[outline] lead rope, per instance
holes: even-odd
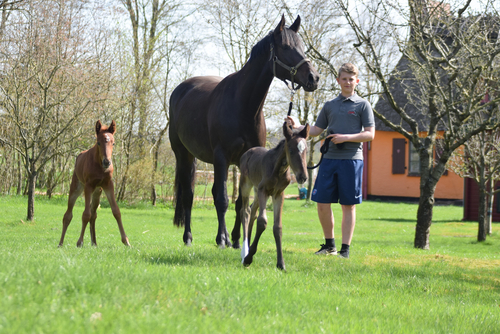
[[[329,148],[330,139],[329,138],[325,138],[324,142],[320,149],[321,155],[320,159],[317,165],[313,166],[308,166],[307,169],[314,169],[318,167],[321,163],[325,154],[328,152]]]

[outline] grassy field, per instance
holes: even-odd
[[[123,223],[132,246],[128,248],[121,244],[118,229],[105,200],[99,210],[96,227],[98,247],[91,247],[88,230],[83,249],[75,247],[81,227],[82,200],[78,202],[63,247],[57,249],[66,201],[64,197],[48,200],[37,196],[34,222],[26,222],[26,199],[21,197],[0,197],[0,333],[335,333],[498,333],[500,326],[500,248],[499,224],[494,225],[494,234],[484,243],[476,243],[477,223],[461,222],[462,207],[439,206],[435,208],[429,251],[413,249],[416,204],[365,202],[358,207],[356,229],[349,259],[313,255],[323,241],[315,206],[304,207],[304,201],[289,199],[285,201],[283,239],[286,273],[275,269],[276,257],[271,218],[252,265],[245,269],[241,264],[239,249],[217,249],[215,243],[216,213],[212,206],[198,204],[193,213],[193,246],[185,247],[182,243],[182,230],[172,226],[173,211],[170,205],[122,207]],[[234,219],[232,207],[227,216],[230,230]],[[340,223],[340,207],[334,206],[335,216]],[[340,224],[336,225],[336,234],[340,240]]]

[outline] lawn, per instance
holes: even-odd
[[[193,212],[193,246],[185,247],[182,243],[183,230],[172,226],[173,210],[169,203],[153,207],[146,204],[121,208],[124,226],[132,246],[128,248],[121,244],[117,225],[105,200],[99,210],[96,226],[98,247],[91,247],[89,230],[83,248],[76,248],[76,242],[80,232],[83,201],[78,200],[63,248],[58,248],[66,197],[48,200],[41,196],[36,199],[35,222],[26,222],[26,199],[22,197],[0,197],[0,333],[344,333],[497,333],[500,326],[500,248],[499,224],[493,224],[494,233],[483,243],[476,243],[477,223],[461,221],[462,208],[454,206],[435,206],[429,251],[413,249],[413,241],[417,204],[365,202],[358,207],[356,228],[349,259],[313,255],[323,241],[315,205],[304,206],[304,201],[286,199],[284,207],[283,247],[287,272],[276,270],[276,255],[272,229],[272,214],[268,214],[270,221],[252,265],[246,268],[241,265],[240,250],[218,249],[215,244],[216,212],[212,205],[197,203]],[[230,207],[227,217],[229,232],[234,220],[234,208]],[[340,223],[340,207],[334,206],[335,217]],[[336,225],[336,234],[340,242],[340,224]]]

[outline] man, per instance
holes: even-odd
[[[334,220],[331,203],[340,203],[342,210],[342,247],[337,256],[349,259],[349,250],[354,230],[356,217],[356,204],[362,203],[362,188],[363,160],[362,143],[373,140],[375,135],[373,111],[369,102],[356,94],[355,89],[359,82],[357,67],[349,62],[341,66],[338,72],[337,81],[341,89],[341,94],[333,100],[326,102],[319,115],[314,126],[310,127],[309,136],[318,136],[327,128],[328,134],[326,139],[331,141],[329,148],[320,166],[311,199],[317,203],[318,214],[325,238],[325,242],[315,254],[337,255],[334,237]],[[296,124],[292,118],[286,118],[293,127],[300,130],[305,126]]]

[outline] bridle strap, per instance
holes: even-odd
[[[303,58],[299,63],[294,66],[291,67],[280,61],[274,51],[274,46],[275,45],[271,44],[271,58],[273,62],[273,74],[276,78],[276,64],[280,65],[282,67],[288,71],[290,72],[291,78],[291,88],[289,87],[287,81],[283,80],[292,91],[293,92],[299,89],[299,88],[294,87],[294,77],[296,74],[298,70],[298,68],[307,62],[312,62],[307,58]]]

